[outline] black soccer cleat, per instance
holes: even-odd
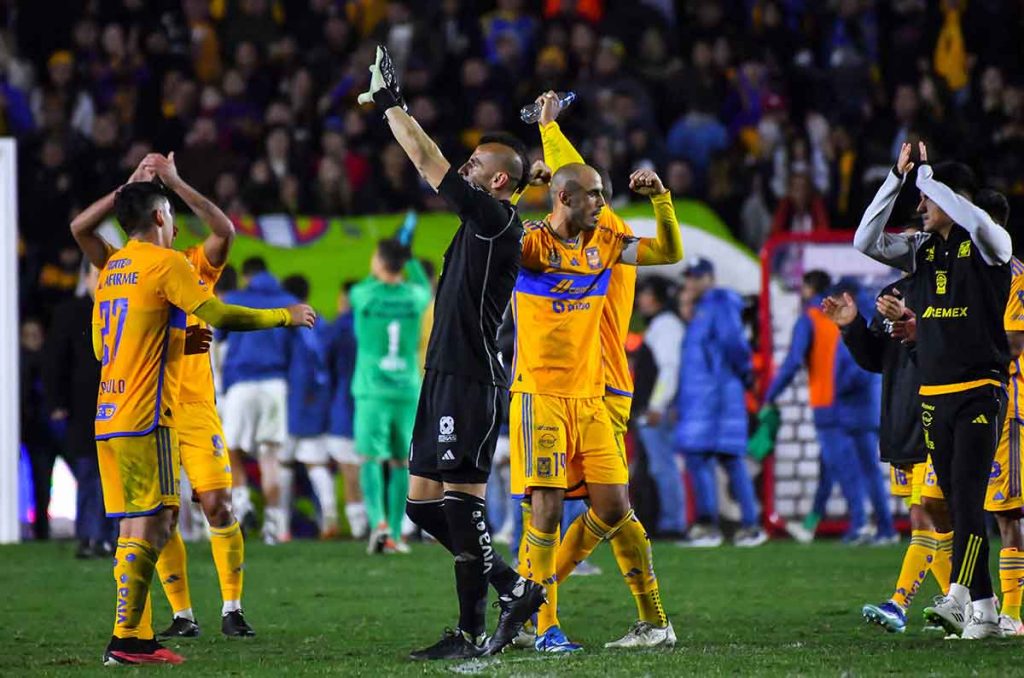
[[[230,612],[222,616],[222,634],[229,637],[253,637],[256,635],[254,630],[245,620],[243,611],[241,609]]]
[[[457,659],[470,659],[482,656],[486,649],[486,645],[482,638],[479,645],[471,641],[467,634],[458,629],[454,630],[446,628],[442,637],[438,642],[427,648],[410,653],[409,659],[415,661]]]
[[[501,608],[495,632],[486,647],[485,654],[489,656],[501,653],[509,645],[513,642],[526,622],[533,616],[546,601],[544,586],[521,577],[509,594],[500,595],[495,604]]]
[[[152,639],[146,640],[135,638],[122,638],[112,637],[103,654],[103,662],[105,666],[155,664],[166,664],[177,665],[185,662],[184,658]]]
[[[195,621],[182,617],[174,617],[171,624],[163,631],[157,634],[157,639],[180,638],[192,638],[200,636],[200,627]]]

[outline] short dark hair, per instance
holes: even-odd
[[[243,261],[242,268],[242,275],[247,278],[253,275],[267,271],[267,265],[264,259],[259,256],[252,256]]]
[[[659,305],[664,306],[669,302],[672,290],[672,285],[670,281],[660,276],[654,275],[643,278],[637,283],[637,293],[647,292],[651,293],[655,298]]]
[[[975,198],[976,205],[990,215],[995,222],[1000,225],[1005,227],[1008,222],[1010,210],[1010,206],[1008,200],[1005,195],[998,191],[988,188],[979,190]]]
[[[310,284],[307,278],[301,274],[294,274],[285,278],[282,282],[282,288],[301,302],[307,302],[310,292]]]
[[[229,264],[224,267],[215,286],[215,292],[219,294],[236,290],[238,286],[238,273],[234,266]]]
[[[495,132],[482,135],[479,144],[493,143],[503,145],[514,151],[518,157],[522,167],[520,176],[515,176],[515,166],[505,167],[515,185],[515,191],[521,191],[527,186],[529,179],[530,162],[527,155],[526,147],[520,139],[508,132]]]
[[[129,182],[116,193],[114,206],[115,214],[123,229],[130,235],[146,231],[154,224],[151,217],[160,200],[169,200],[165,192],[158,184],[149,181]]]
[[[833,284],[830,275],[826,272],[819,269],[815,269],[805,273],[802,280],[804,284],[811,288],[817,294],[822,294]]]
[[[379,241],[377,245],[377,252],[383,264],[388,271],[393,274],[397,274],[401,272],[406,263],[411,257],[411,251],[397,240],[392,238],[387,238]]]
[[[972,199],[977,189],[977,181],[973,170],[966,164],[954,161],[945,161],[933,165],[933,178],[937,181],[945,184],[951,188],[954,192],[965,195],[968,199]]]

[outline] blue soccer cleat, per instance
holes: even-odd
[[[881,626],[891,633],[901,633],[905,632],[906,626],[906,616],[904,611],[890,600],[880,605],[865,605],[862,609],[862,614],[866,621],[877,624]]]
[[[571,642],[565,635],[558,626],[552,626],[542,635],[536,638],[534,644],[535,649],[540,652],[559,653],[568,653],[580,651],[583,649],[581,645]]]

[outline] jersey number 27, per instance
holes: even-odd
[[[128,298],[117,298],[99,303],[99,311],[103,321],[103,327],[101,331],[103,350],[102,365],[106,366],[116,358],[128,312]],[[113,346],[109,346],[109,339],[113,332]],[[112,322],[117,326],[112,328]]]

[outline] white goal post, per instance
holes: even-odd
[[[17,147],[13,138],[0,138],[0,373],[8,375],[8,387],[0,390],[0,543],[13,543],[19,541],[19,477],[20,437],[19,390],[16,386],[19,377],[18,362],[19,338],[18,333],[17,180]]]

